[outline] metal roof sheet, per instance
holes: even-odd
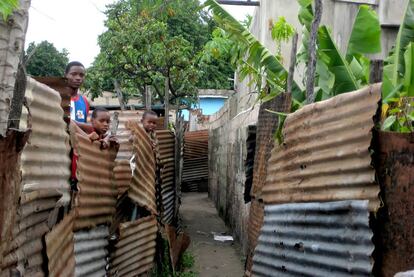
[[[149,216],[138,220],[124,223],[121,223],[119,227],[119,239],[115,246],[115,250],[111,254],[111,267],[110,271],[112,276],[137,276],[148,271],[153,267],[154,257],[156,250],[157,222],[155,216]]]
[[[374,247],[371,240],[372,232],[369,226],[369,218],[368,201],[344,201],[320,203],[297,203],[265,206],[264,224],[261,231],[253,259],[253,276],[370,276],[373,265],[371,257]]]
[[[19,271],[26,274],[43,273],[42,265],[44,262],[42,238],[48,232],[56,219],[59,207],[68,204],[70,199],[68,181],[70,174],[70,165],[68,141],[69,137],[66,132],[66,125],[63,119],[63,111],[61,107],[61,98],[58,92],[45,85],[40,83],[28,77],[25,97],[30,114],[24,109],[22,113],[21,125],[26,125],[31,128],[31,134],[28,142],[21,155],[22,187],[20,205],[18,211],[18,218],[15,222],[14,239],[8,250],[7,263],[18,267]]]
[[[139,126],[137,122],[133,121],[129,121],[127,124],[127,128],[129,128],[134,136],[134,146],[136,167],[133,173],[133,177],[128,192],[129,197],[137,204],[148,209],[152,214],[157,214],[155,179],[155,170],[156,162],[151,142],[149,137],[143,128]]]
[[[76,265],[75,276],[79,277],[83,276],[87,277],[92,276],[106,276],[107,259],[108,253],[107,249],[108,245],[109,230],[107,226],[99,226],[89,230],[79,231],[75,232],[74,238],[75,242],[75,248],[74,246]]]
[[[117,192],[113,178],[114,161],[117,153],[116,147],[112,145],[107,149],[101,149],[101,144],[97,141],[92,142],[88,137],[83,135],[79,128],[71,123],[71,135],[74,147],[78,154],[77,170],[78,186],[79,190],[76,194],[74,201],[75,219],[75,231],[84,228],[90,228],[101,224],[110,223],[115,212]]]
[[[328,100],[308,105],[287,116],[283,130],[284,142],[281,146],[276,146],[273,150],[269,161],[266,185],[263,188],[261,196],[266,204],[271,204],[293,202],[320,202],[350,199],[370,199],[370,210],[378,209],[379,203],[378,197],[379,187],[375,183],[375,173],[371,165],[371,155],[369,149],[372,138],[371,130],[374,126],[373,117],[376,113],[380,96],[380,83],[357,91],[339,95]]]
[[[184,135],[184,160],[187,159],[205,157],[209,156],[208,155],[208,130],[203,130],[201,131],[185,132]]]
[[[118,197],[122,195],[123,193],[129,189],[132,178],[132,173],[129,160],[124,160],[118,159],[120,160],[115,160],[114,173],[114,178],[118,192]]]
[[[163,222],[169,224],[173,222],[175,207],[175,164],[174,156],[175,150],[175,136],[171,131],[167,130],[156,130],[156,135],[158,142],[158,148],[160,153],[161,167],[161,187],[162,209],[162,214]]]
[[[253,262],[254,249],[255,249],[263,223],[264,215],[264,204],[256,199],[252,199],[249,213],[248,232],[247,254],[246,269],[246,273],[250,273],[252,268]]]
[[[248,193],[252,196],[256,197],[260,194],[262,189],[266,182],[266,178],[268,171],[268,161],[271,155],[271,152],[274,146],[274,134],[278,127],[279,117],[277,114],[268,111],[275,111],[289,113],[291,104],[291,98],[286,95],[288,94],[281,94],[269,101],[265,102],[260,105],[257,123],[256,145],[254,159],[252,188]]]
[[[46,250],[48,261],[49,276],[74,276],[75,270],[74,242],[73,225],[73,214],[71,213],[64,216],[63,220],[58,224],[54,226],[52,230],[47,234],[45,238],[46,244]]]

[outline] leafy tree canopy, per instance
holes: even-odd
[[[146,86],[152,86],[154,100],[159,100],[163,103],[165,78],[168,78],[171,93],[170,102],[176,104],[191,105],[196,99],[197,88],[231,88],[232,68],[223,60],[210,60],[203,58],[204,45],[211,39],[212,32],[215,27],[213,20],[200,7],[199,0],[174,0],[170,1],[156,0],[119,0],[118,2],[108,7],[106,12],[107,18],[105,25],[108,30],[97,38],[101,51],[88,71],[86,86],[91,90],[93,97],[98,96],[104,90],[114,90],[113,82],[116,78],[120,85],[125,97],[136,96],[141,96]]]
[[[68,62],[68,52],[65,48],[61,51],[57,50],[53,44],[47,41],[43,41],[38,44],[31,42],[28,47],[26,53],[25,57],[26,63],[26,70],[29,75],[36,76],[63,76],[65,67]]]

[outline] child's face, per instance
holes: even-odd
[[[157,125],[157,123],[156,121],[158,117],[154,115],[150,114],[149,114],[145,116],[146,117],[142,119],[142,123],[144,128],[146,131],[147,132],[151,132],[155,130]]]
[[[98,111],[96,116],[97,117],[92,119],[92,125],[95,130],[99,135],[103,135],[104,134],[108,131],[110,123],[110,116],[109,112],[102,111]]]

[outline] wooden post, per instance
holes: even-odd
[[[314,102],[314,83],[316,67],[316,52],[317,34],[319,26],[321,21],[322,13],[322,0],[315,0],[315,6],[314,19],[312,23],[310,35],[309,50],[309,61],[306,76],[307,80],[306,81],[306,93],[307,103],[309,104]]]
[[[164,105],[165,112],[164,121],[164,128],[167,129],[168,129],[169,121],[169,79],[167,76],[165,79],[165,88]]]
[[[371,60],[370,69],[369,83],[374,84],[382,81],[383,69],[383,60]]]
[[[123,95],[118,82],[117,80],[114,80],[114,85],[115,91],[117,95],[120,105],[121,110],[126,110],[125,104],[124,102]]]
[[[289,94],[293,93],[292,92],[292,85],[294,78],[294,73],[296,61],[297,44],[298,40],[298,35],[299,34],[295,33],[292,40],[292,46],[290,59],[290,63],[288,76],[287,83],[287,88],[286,92]]]
[[[152,105],[151,101],[152,97],[151,87],[149,86],[145,86],[145,109],[147,110],[151,110],[151,105]]]

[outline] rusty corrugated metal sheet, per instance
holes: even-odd
[[[97,141],[92,142],[89,138],[83,135],[77,126],[71,124],[71,135],[74,147],[79,156],[77,164],[77,170],[78,186],[79,192],[77,192],[74,200],[75,222],[74,229],[78,230],[82,228],[89,228],[94,227],[100,224],[110,223],[115,212],[117,192],[113,178],[114,161],[118,150],[113,145],[108,149],[100,149],[101,144]]]
[[[249,276],[253,265],[253,260],[254,250],[257,244],[259,236],[261,227],[262,228],[264,217],[264,204],[255,199],[252,199],[249,213],[248,232],[247,254],[246,265],[246,275]]]
[[[381,188],[381,198],[384,205],[379,210],[377,214],[377,228],[375,228],[377,239],[376,248],[377,257],[375,267],[377,276],[394,276],[397,272],[410,270],[414,268],[414,157],[414,133],[403,134],[399,133],[379,132],[377,141],[378,149],[374,149],[377,156],[377,174]]]
[[[20,153],[26,143],[29,133],[11,130],[7,132],[5,139],[0,136],[0,275],[3,267],[3,259],[8,249],[9,249],[12,238],[13,225],[16,220],[16,216],[18,208],[18,202],[21,188],[20,163]]]
[[[269,101],[262,103],[259,110],[257,125],[257,130],[255,154],[254,161],[253,176],[252,189],[248,193],[255,197],[259,195],[266,182],[268,163],[274,144],[274,135],[279,123],[279,117],[277,114],[271,113],[267,110],[290,113],[291,97],[286,94],[280,94],[280,95]]]
[[[22,177],[22,188],[18,218],[15,223],[13,243],[8,250],[7,263],[10,267],[16,267],[24,275],[43,274],[43,267],[44,260],[42,239],[56,220],[58,208],[70,202],[68,179],[70,175],[70,165],[68,139],[69,137],[66,132],[66,125],[63,119],[63,111],[61,107],[61,100],[59,93],[47,86],[28,77],[25,96],[31,116],[27,112],[22,112],[21,124],[25,124],[31,127],[32,132],[28,142],[22,153],[21,163]]]
[[[129,189],[132,178],[132,174],[129,160],[125,160],[119,159],[120,160],[115,160],[114,173],[114,178],[118,192],[118,197],[122,195],[123,193]]]
[[[161,187],[162,209],[162,216],[164,223],[171,225],[174,217],[175,199],[175,162],[174,158],[175,146],[175,136],[171,131],[167,130],[156,130],[156,135],[158,142],[158,147],[160,155],[161,165]]]
[[[46,85],[60,93],[61,99],[61,106],[64,112],[64,117],[67,119],[71,118],[70,117],[70,99],[71,91],[69,87],[67,86],[67,82],[65,78],[61,77],[34,77],[35,80],[41,83]]]
[[[45,238],[48,261],[49,276],[53,277],[56,276],[74,276],[75,270],[74,242],[73,225],[73,213],[66,215],[60,223],[53,227],[53,229],[47,234]]]
[[[373,264],[371,257],[374,247],[372,241],[372,232],[369,226],[368,200],[358,200],[356,201],[344,201],[320,203],[297,203],[265,206],[265,213],[264,222],[253,258],[253,276],[355,276],[370,276]]]
[[[119,239],[115,246],[115,251],[111,255],[111,267],[110,272],[112,276],[138,276],[148,271],[153,267],[154,257],[156,250],[157,222],[155,216],[149,216],[138,220],[124,223],[121,223],[119,227]]]
[[[294,202],[320,202],[351,199],[370,199],[370,210],[378,209],[379,203],[378,196],[379,188],[375,181],[375,173],[371,165],[371,155],[369,151],[372,138],[371,130],[374,126],[373,117],[376,113],[380,96],[380,83],[354,92],[339,95],[328,100],[308,105],[292,114],[287,116],[283,130],[284,140],[283,145],[274,147],[269,162],[267,180],[261,196],[266,204],[270,204]]]
[[[108,253],[107,248],[108,246],[109,230],[107,226],[99,226],[92,229],[83,231],[79,231],[75,232],[74,238],[75,242],[75,257],[76,263],[75,276],[79,277],[84,276],[106,276],[107,261]]]
[[[201,131],[185,132],[184,135],[184,159],[188,159],[197,158],[201,157],[208,156],[208,130],[203,130]]]
[[[126,125],[131,130],[134,137],[134,147],[136,166],[128,193],[129,197],[137,204],[148,209],[152,214],[157,214],[155,179],[155,171],[156,163],[152,146],[152,144],[149,137],[143,128],[139,126],[137,122],[133,121],[129,121]]]

